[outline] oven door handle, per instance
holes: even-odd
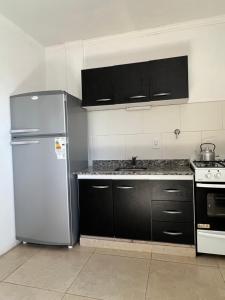
[[[196,186],[200,188],[212,188],[219,189],[217,188],[221,189],[225,189],[225,184],[209,184],[197,183]]]

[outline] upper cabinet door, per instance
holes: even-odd
[[[144,63],[135,63],[131,64],[122,65],[114,67],[114,79],[115,99],[115,103],[119,104],[120,103],[132,103],[148,101],[149,93],[148,94],[149,88],[149,84],[147,68],[148,68],[148,64]]]
[[[113,78],[113,68],[111,67],[104,67],[106,68],[101,68],[82,70],[82,97],[83,101],[82,106],[87,106],[106,105],[110,105],[114,104]]]
[[[150,83],[150,100],[164,100],[175,99],[188,98],[188,56],[179,57],[149,61]]]

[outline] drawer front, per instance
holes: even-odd
[[[193,221],[193,204],[192,202],[188,202],[180,201],[181,202],[175,201],[152,201],[152,216],[153,220],[160,221],[182,222],[189,222]]]
[[[186,223],[170,222],[165,222],[153,221],[152,228],[152,235],[153,241],[166,242],[171,243],[190,244],[194,244],[194,229],[193,222]]]
[[[168,200],[187,201],[193,201],[193,181],[189,180],[187,181],[180,180],[176,181],[172,180],[161,180],[157,181],[153,181],[152,184],[152,199],[155,200]]]

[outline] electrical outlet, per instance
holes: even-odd
[[[160,142],[159,138],[153,138],[152,145],[152,149],[160,149]]]

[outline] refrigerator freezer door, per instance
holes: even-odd
[[[70,245],[71,238],[70,233],[70,209],[69,202],[67,162],[65,152],[66,146],[62,145],[64,137],[56,138],[53,137],[49,138],[14,139],[12,142],[14,179],[15,207],[16,225],[16,235],[18,240],[47,244],[60,245]],[[60,149],[60,145],[65,147]]]
[[[15,96],[11,97],[10,101],[11,111],[11,131],[12,135],[16,136],[21,135],[29,135],[29,136],[46,134],[44,135],[59,134],[65,134],[66,130],[65,119],[65,109],[64,94],[52,94],[44,95],[44,94],[21,96]]]

